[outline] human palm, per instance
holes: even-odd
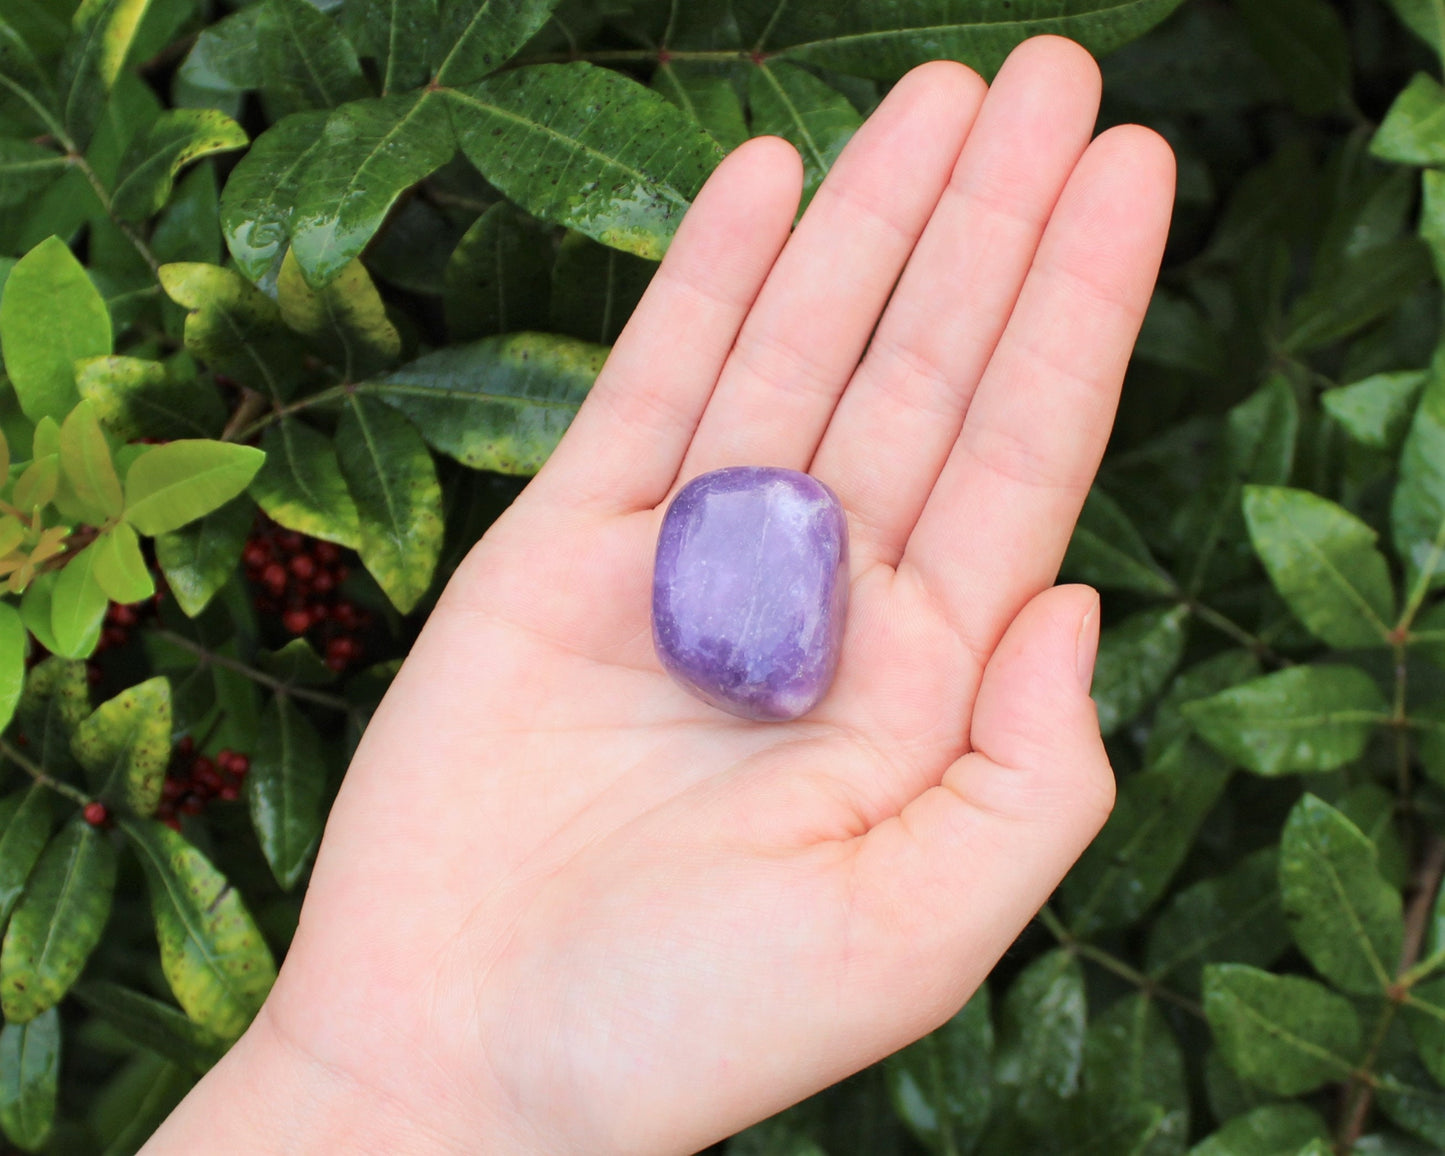
[[[904,78],[850,144],[790,237],[801,177],[795,153],[770,139],[734,151],[699,197],[582,411],[551,461],[459,569],[366,735],[330,819],[295,943],[261,1017],[236,1054],[277,1046],[401,1120],[415,1151],[682,1154],[723,1136],[900,1047],[960,1007],[1104,821],[1113,784],[1086,689],[1097,631],[1096,597],[1084,587],[1049,588],[1108,435],[1118,388],[1162,251],[1172,190],[1172,157],[1155,135],[1131,126],[1089,141],[1098,98],[1098,72],[1081,48],[1047,37],[1019,48],[990,90],[962,65],[930,64]],[[667,497],[697,472],[738,463],[806,469],[835,489],[850,519],[852,599],[837,682],[816,711],[792,723],[747,723],[694,700],[662,674],[648,630],[652,553]]]

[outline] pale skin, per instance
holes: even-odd
[[[326,829],[295,943],[255,1024],[155,1135],[145,1154],[457,1153],[642,1156],[691,1153],[898,1049],[955,1013],[1106,820],[1115,788],[1087,690],[1099,629],[1095,592],[1052,583],[1110,430],[1121,380],[1158,269],[1173,196],[1173,155],[1159,136],[1133,125],[1092,137],[1100,80],[1090,56],[1066,40],[1039,37],[1016,50],[990,87],[961,64],[930,63],[906,75],[851,142],[795,230],[802,166],[787,143],[762,137],[732,152],[700,194],[590,396],[553,458],[459,569],[361,743]],[[738,463],[807,469],[834,489],[850,517],[852,602],[838,679],[820,708],[798,722],[765,725],[731,718],[693,699],[662,674],[648,632],[652,551],[668,497],[697,473]]]

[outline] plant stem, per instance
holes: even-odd
[[[154,632],[156,636],[194,654],[204,663],[208,663],[230,670],[274,691],[349,714],[353,705],[341,696],[293,685],[255,668],[239,660],[215,652],[181,634],[169,630],[161,629]]]
[[[36,782],[59,794],[83,807],[92,801],[87,795],[71,786],[53,778],[32,760],[7,741],[0,739],[0,754],[14,762]]]
[[[269,403],[265,395],[250,389],[245,389],[241,403],[228,420],[221,436],[222,441],[235,441],[242,440],[238,435],[248,432],[254,425],[259,416],[264,413]]]
[[[1432,834],[1428,839],[1412,885],[1410,901],[1405,912],[1401,959],[1397,977],[1397,985],[1407,990],[1432,969],[1422,965],[1438,963],[1433,958],[1417,963],[1423,946],[1428,920],[1445,874],[1445,838]]]
[[[1212,607],[1191,599],[1183,599],[1182,604],[1190,613],[1253,652],[1260,659],[1281,667],[1293,665],[1291,661],[1275,651],[1262,639]]]
[[[276,406],[244,427],[232,433],[229,440],[244,442],[277,420],[312,407],[340,400],[356,388],[351,385],[343,384],[326,389],[286,405]]]
[[[1161,985],[1144,973],[1110,953],[1073,935],[1049,908],[1045,907],[1038,913],[1038,918],[1063,947],[1107,970],[1137,987],[1145,994],[1173,1004],[1199,1018],[1204,1019],[1204,1008],[1196,1001]]]
[[[130,242],[154,274],[158,271],[161,264],[149,247],[127,222],[122,221],[114,212],[111,195],[85,157],[75,149],[73,143],[67,143],[70,161],[86,178],[107,215],[119,230]]]
[[[726,63],[746,63],[756,60],[756,54],[745,50],[678,50],[655,48],[639,49],[614,49],[585,52],[553,53],[515,59],[507,64],[508,69],[536,64],[584,62],[593,63],[656,63],[662,61],[680,61]]]

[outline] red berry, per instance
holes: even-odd
[[[300,635],[305,633],[311,626],[311,615],[303,608],[293,608],[286,611],[282,620],[284,628],[291,634]]]
[[[329,608],[325,603],[319,602],[313,602],[310,606],[308,611],[313,624],[318,624],[326,619],[329,614]]]
[[[337,565],[334,569],[334,580],[339,584],[344,583],[349,575],[349,569],[344,565]]]
[[[289,561],[289,567],[291,574],[304,581],[309,580],[314,577],[317,571],[317,566],[315,560],[307,554],[297,554]]]
[[[248,772],[250,768],[250,762],[248,756],[241,754],[235,754],[232,759],[228,768],[229,772],[238,778],[244,777]]]
[[[181,824],[178,818],[173,816],[162,819],[162,822],[171,829],[178,832],[181,830]]]
[[[329,565],[339,561],[342,552],[334,543],[323,541],[318,541],[313,548],[312,553],[318,563]]]
[[[206,792],[213,794],[223,786],[223,780],[220,774],[208,760],[204,766],[198,766],[192,773],[193,787],[200,794],[200,789],[204,788]]]
[[[107,626],[102,630],[101,643],[105,648],[112,648],[124,645],[128,638],[128,632],[119,626]]]
[[[108,811],[104,804],[97,801],[93,801],[86,804],[83,810],[83,815],[85,822],[94,827],[98,827],[104,824],[108,817]]]
[[[316,574],[311,584],[312,588],[316,593],[323,594],[331,592],[335,587],[335,580],[331,572],[327,570],[320,570]]]
[[[325,665],[334,672],[343,673],[348,665],[348,659],[332,656],[328,656],[325,660]]]
[[[184,756],[188,756],[194,752],[194,740],[192,736],[186,735],[181,738],[177,744],[176,748],[178,753]]]
[[[193,793],[187,795],[180,803],[178,808],[183,814],[195,815],[202,812],[204,805],[204,800],[198,795]]]
[[[175,807],[173,801],[162,800],[157,808],[156,815],[163,820],[174,816],[175,812]]]
[[[244,562],[247,567],[254,570],[261,570],[271,558],[271,552],[267,545],[259,541],[251,541],[245,548],[243,555]]]
[[[357,648],[355,641],[348,636],[343,636],[332,638],[328,643],[326,648],[327,656],[347,660],[355,656]]]
[[[271,562],[262,570],[261,581],[273,595],[279,595],[285,590],[288,580],[287,570],[278,562]]]
[[[290,553],[295,553],[303,547],[303,537],[299,532],[287,531],[278,536],[278,542],[282,549]]]
[[[346,601],[336,603],[332,611],[332,616],[343,628],[352,629],[357,625],[357,613],[354,604]]]
[[[218,793],[218,798],[223,801],[229,802],[239,800],[239,788],[232,784],[225,784],[220,789]]]
[[[185,794],[188,789],[187,784],[179,778],[169,776],[163,781],[162,790],[162,798],[173,802]]]

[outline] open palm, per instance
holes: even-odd
[[[959,1008],[1105,820],[1114,788],[1086,690],[1097,631],[1096,596],[1084,587],[1049,588],[1108,435],[1120,381],[1158,267],[1172,194],[1172,156],[1156,135],[1130,126],[1090,141],[1098,98],[1098,70],[1078,46],[1046,37],[1019,48],[990,88],[960,64],[929,64],[907,75],[857,134],[791,235],[801,180],[796,154],[779,140],[757,139],[733,153],[702,192],[581,413],[551,461],[459,570],[363,741],[330,820],[296,940],[275,991],[238,1054],[271,1046],[382,1108],[410,1151],[679,1154],[707,1144],[908,1043]],[[745,723],[695,701],[665,677],[653,652],[648,621],[653,546],[668,496],[698,472],[738,463],[807,469],[834,488],[850,518],[853,594],[835,688],[811,716],[788,724]]]

